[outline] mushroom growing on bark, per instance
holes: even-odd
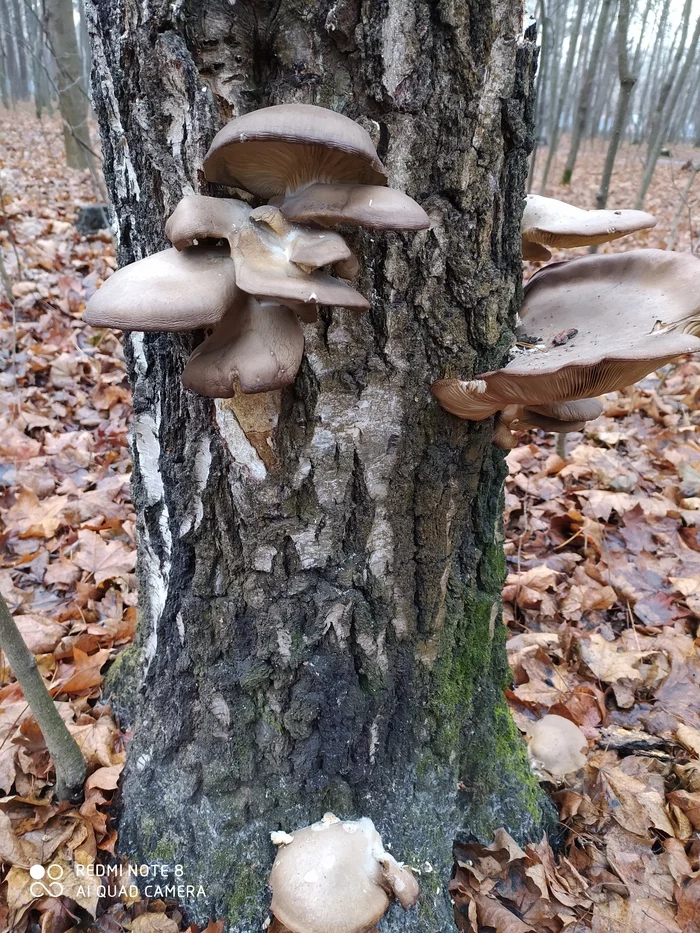
[[[272,833],[273,842],[280,846],[268,881],[273,893],[271,909],[276,919],[291,933],[363,933],[373,929],[385,913],[393,897],[407,910],[415,904],[420,893],[418,884],[412,873],[384,849],[381,838],[370,818],[342,822],[332,814],[326,814],[321,821],[290,834]]]
[[[355,278],[361,267],[341,235],[316,225],[351,221],[367,227],[416,230],[430,226],[426,213],[408,196],[384,187],[387,176],[367,132],[342,114],[311,105],[291,104],[265,108],[234,119],[217,134],[203,163],[208,180],[242,187],[258,196],[276,197],[282,206],[267,204],[254,209],[242,200],[191,195],[182,199],[166,224],[166,234],[175,246],[117,271],[90,300],[84,317],[88,323],[126,330],[181,331],[215,327],[213,333],[195,350],[183,373],[184,384],[201,394],[225,399],[239,394],[274,392],[293,382],[303,357],[303,333],[299,321],[315,322],[318,304],[366,311],[369,301],[342,279]],[[229,249],[212,244],[226,239]],[[292,221],[297,215],[304,217],[304,225]],[[283,196],[293,196],[286,208]]]
[[[544,260],[551,258],[551,253],[547,247],[557,247],[562,248],[599,245],[656,225],[656,220],[651,214],[636,210],[585,210],[558,200],[537,195],[527,195],[521,224],[523,259]]]
[[[521,313],[521,325],[531,349],[517,355],[505,368],[484,374],[472,380],[441,379],[431,387],[443,408],[467,420],[484,420],[497,412],[512,411],[511,405],[548,417],[559,417],[552,405],[596,397],[628,386],[685,353],[700,351],[700,310],[697,297],[700,286],[700,259],[692,254],[653,250],[639,250],[616,254],[592,255],[542,268],[527,282]]]

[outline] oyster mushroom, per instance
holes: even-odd
[[[528,747],[529,757],[535,768],[548,778],[558,779],[577,771],[585,765],[588,743],[585,735],[579,727],[569,720],[561,716],[547,714],[530,728]]]
[[[224,315],[236,295],[235,271],[227,248],[201,248],[180,252],[174,248],[159,252],[122,268],[109,277],[90,299],[84,313],[84,320],[90,325],[124,330],[151,331],[185,331],[214,326]]]
[[[504,368],[467,381],[456,379],[438,380],[431,389],[445,409],[467,420],[482,420],[515,404],[532,411],[551,404],[591,398],[628,386],[685,353],[700,351],[700,310],[697,297],[700,286],[700,258],[692,254],[653,250],[639,250],[616,254],[592,255],[542,268],[527,283],[521,314],[522,326],[537,348],[518,356]]]
[[[500,413],[494,433],[494,443],[503,449],[511,449],[518,444],[510,429],[526,430],[535,428],[548,432],[564,434],[583,430],[587,421],[596,419],[603,412],[603,405],[596,399],[584,399],[575,401],[553,403],[529,408],[517,405],[510,405]]]
[[[424,209],[406,194],[390,188],[355,184],[312,184],[284,200],[280,206],[281,212],[287,219],[296,223],[317,223],[327,227],[350,222],[366,228],[405,230],[417,230],[429,228],[430,220]]]
[[[210,336],[194,350],[182,374],[183,385],[201,395],[218,398],[231,398],[239,391],[247,394],[273,391],[285,387],[294,381],[302,360],[304,345],[303,331],[295,313],[282,305],[258,302],[252,296],[240,291],[236,300]]]
[[[238,117],[226,124],[215,137],[204,160],[204,170],[207,180],[230,186],[237,186],[265,198],[290,193],[315,182],[385,185],[386,172],[366,131],[350,118],[328,109],[306,104],[282,104],[257,110]]]
[[[370,819],[364,818],[354,821],[342,821],[329,813],[321,821],[291,834],[292,841],[285,835],[272,868],[269,883],[273,893],[271,909],[276,919],[293,933],[362,933],[372,929],[385,913],[393,896],[406,909],[414,905],[419,895],[418,884],[411,871],[400,864],[384,849],[381,838]]]
[[[524,259],[549,259],[551,254],[546,247],[573,247],[598,245],[656,225],[656,217],[643,211],[633,210],[585,210],[558,200],[537,195],[527,195],[525,201],[525,207],[521,224]]]

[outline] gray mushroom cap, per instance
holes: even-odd
[[[532,409],[553,403],[590,398],[626,387],[687,352],[700,352],[700,258],[692,254],[655,250],[637,250],[618,254],[592,255],[542,268],[527,284],[521,314],[522,328],[538,348],[520,355],[501,370],[486,373],[473,380],[445,379],[433,384],[433,392],[446,410],[470,420],[482,420],[514,403]]]
[[[244,202],[236,199],[218,198],[196,195],[188,195],[181,200],[167,222],[165,228],[166,236],[178,250],[195,245],[203,239],[217,239],[228,238],[233,231],[241,227],[247,220],[253,210]]]
[[[214,138],[204,162],[205,175],[208,180],[231,186],[238,186],[266,198],[292,192],[305,185],[320,181],[329,183],[340,182],[381,185],[386,183],[386,173],[367,132],[353,120],[332,110],[307,104],[283,104],[252,111],[229,122]]]
[[[304,188],[299,192],[285,199],[280,206],[281,213],[289,220],[300,223],[317,223],[327,227],[349,222],[363,227],[378,229],[411,230],[427,229],[430,225],[430,220],[424,209],[406,194],[391,188],[369,185],[317,183]]]
[[[572,247],[598,245],[656,225],[656,218],[644,211],[630,210],[585,210],[561,201],[536,195],[527,195],[521,226],[524,258],[550,258],[539,255],[525,256],[526,244],[534,244],[543,247]]]
[[[263,223],[253,223],[236,232],[232,239],[232,250],[237,286],[255,296],[278,300],[285,304],[288,299],[294,305],[301,303],[311,306],[322,304],[364,311],[370,306],[367,299],[346,283],[320,271],[305,271],[296,263],[290,261],[285,245],[276,233]]]
[[[292,842],[280,846],[268,881],[273,892],[271,908],[276,918],[294,933],[363,933],[373,927],[381,918],[389,905],[391,896],[395,896],[405,908],[412,906],[418,898],[419,888],[411,872],[402,866],[384,849],[382,841],[371,820],[364,818],[354,821],[341,821],[329,814],[322,821],[292,833]]]
[[[287,307],[274,304],[262,304],[246,293],[239,292],[235,303],[208,338],[194,350],[183,372],[182,381],[185,386],[204,396],[219,398],[231,398],[239,391],[247,394],[273,391],[285,387],[293,382],[301,364],[304,346],[303,332],[296,314]]]
[[[232,303],[236,293],[235,271],[228,249],[224,248],[197,248],[181,251],[173,248],[156,253],[146,258],[121,268],[105,281],[88,302],[83,318],[90,325],[130,331],[187,331],[214,326],[223,316]]]

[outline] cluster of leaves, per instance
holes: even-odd
[[[564,786],[550,787],[567,833],[556,854],[547,840],[521,849],[501,830],[492,845],[463,846],[452,889],[462,930],[494,929],[499,933],[664,930],[688,933],[700,928],[697,831],[700,827],[700,701],[695,626],[700,607],[700,447],[695,438],[700,365],[688,361],[644,382],[632,395],[607,399],[606,412],[561,460],[541,434],[511,453],[507,495],[507,549],[511,572],[504,592],[514,681],[509,701],[522,731],[547,712],[568,717],[589,737],[588,764]],[[12,302],[3,297],[0,330],[0,587],[63,715],[88,760],[89,775],[83,805],[56,804],[50,792],[51,763],[40,733],[6,664],[0,663],[0,928],[62,933],[86,921],[105,933],[173,933],[187,926],[173,901],[87,897],[80,894],[74,867],[112,858],[116,837],[109,810],[124,760],[124,741],[109,707],[100,698],[104,675],[119,650],[132,639],[135,625],[134,517],[129,498],[128,426],[130,402],[120,344],[110,333],[97,335],[79,320],[86,301],[116,263],[109,234],[79,235],[74,225],[78,205],[95,201],[91,178],[64,168],[58,121],[39,123],[26,111],[0,117],[0,246],[12,283]],[[64,898],[33,897],[29,872],[31,864],[61,864]],[[670,195],[652,208],[661,221],[643,245],[660,246],[678,201]],[[585,205],[587,194],[556,194]],[[221,923],[211,923],[205,933],[221,933]]]

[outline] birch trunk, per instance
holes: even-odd
[[[386,929],[428,932],[452,928],[447,891],[453,840],[507,826],[519,839],[539,834],[546,812],[502,696],[509,678],[499,609],[504,563],[501,534],[503,455],[491,445],[492,425],[459,423],[430,400],[430,383],[448,372],[468,376],[503,363],[521,293],[520,222],[531,138],[534,43],[520,40],[519,2],[450,3],[305,0],[142,4],[139,0],[95,0],[86,4],[92,35],[94,105],[101,129],[106,178],[119,222],[122,264],[164,247],[163,222],[184,194],[207,189],[200,168],[210,140],[230,116],[273,103],[295,101],[331,106],[361,120],[373,136],[395,187],[409,192],[431,213],[432,230],[417,234],[364,233],[352,237],[363,267],[359,287],[373,302],[366,317],[336,310],[305,329],[306,355],[296,384],[285,392],[273,449],[253,446],[227,402],[214,403],[183,390],[178,377],[196,339],[177,335],[133,335],[125,340],[134,394],[133,495],[138,517],[140,628],[138,645],[122,657],[111,678],[114,701],[134,730],[123,783],[119,846],[132,861],[182,863],[185,883],[206,887],[206,897],[189,901],[192,918],[227,917],[234,931],[260,930],[271,859],[270,830],[297,828],[331,810],[343,817],[371,816],[398,857],[424,869],[419,909],[405,916],[394,908]]]

